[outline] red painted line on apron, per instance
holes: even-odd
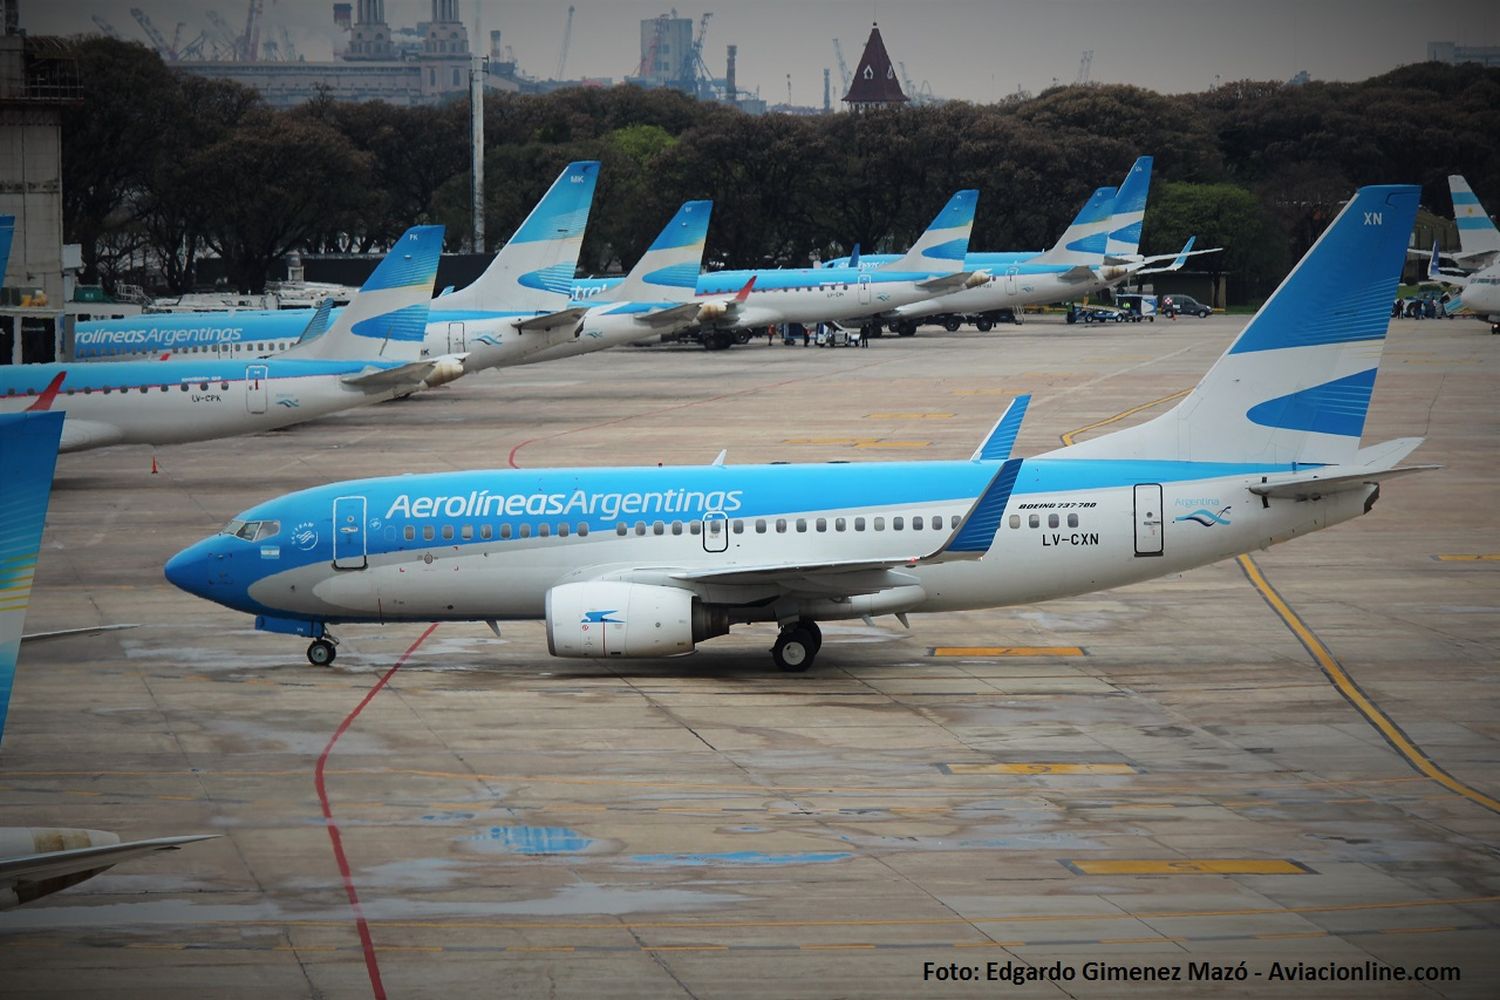
[[[315,784],[334,855],[355,920],[374,997],[378,1000],[385,1000],[386,996],[381,979],[378,963],[368,924],[364,916],[341,839],[340,831],[334,819],[325,783],[325,768],[327,760],[338,741],[364,709],[417,649],[439,626],[434,621],[379,679],[359,703],[342,721],[317,760],[315,771]]]

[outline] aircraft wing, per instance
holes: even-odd
[[[701,304],[696,302],[687,302],[634,316],[636,322],[655,328],[695,322],[702,308]]]
[[[440,359],[426,359],[388,368],[370,368],[358,373],[345,376],[341,379],[343,383],[367,390],[378,391],[405,384],[418,384],[424,381],[438,365]]]
[[[53,890],[36,884],[83,873],[93,874],[125,861],[158,851],[175,850],[186,844],[209,839],[216,839],[221,835],[209,834],[157,838],[116,844],[37,853],[0,859],[0,885],[11,889],[15,895],[29,899]],[[25,890],[36,885],[41,891],[34,894]]]
[[[950,274],[924,280],[916,283],[917,288],[937,294],[947,293],[964,289],[970,287],[974,284],[981,284],[989,278],[989,272],[982,271],[961,271]]]
[[[133,629],[141,626],[137,622],[79,627],[52,631],[24,634],[20,640],[25,643],[45,642],[73,637],[98,635],[108,632]]]
[[[577,306],[521,320],[514,324],[519,331],[526,332],[537,330],[551,330],[562,327],[573,329],[589,310],[590,306]]]
[[[638,567],[614,575],[615,579],[624,578],[671,585],[774,586],[788,592],[829,596],[856,596],[909,585],[919,585],[919,579],[899,571],[900,567],[913,568],[919,564],[981,558],[992,543],[1017,478],[1022,460],[1014,458],[998,465],[988,485],[941,546],[924,554],[895,555],[859,560],[807,560],[692,568]]]

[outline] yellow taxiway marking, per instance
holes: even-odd
[[[1310,869],[1296,862],[1283,859],[1225,859],[1093,860],[1071,859],[1062,862],[1070,868],[1088,875],[1202,874],[1302,875],[1311,873]]]
[[[1385,739],[1398,754],[1420,773],[1457,794],[1495,813],[1500,813],[1500,801],[1455,778],[1429,758],[1356,683],[1313,631],[1306,625],[1268,581],[1255,561],[1246,554],[1236,558],[1248,580],[1277,615],[1301,642],[1341,694]]]
[[[1085,432],[1109,425],[1161,404],[1175,400],[1187,395],[1192,389],[1184,389],[1179,391],[1139,405],[1126,410],[1109,417],[1086,425],[1061,435],[1061,439],[1064,445],[1074,445],[1076,436]]]
[[[1055,774],[1064,775],[1132,775],[1139,772],[1132,765],[1121,763],[1049,763],[1028,762],[1024,763],[954,763],[941,765],[946,772],[952,774],[1002,774],[1035,775]]]
[[[1079,646],[940,646],[931,648],[930,655],[937,657],[1032,657],[1055,656],[1083,656],[1086,652]]]
[[[845,444],[849,445],[856,444],[863,439],[851,437],[801,437],[783,439],[783,444],[800,445]]]
[[[804,943],[799,946],[804,950],[873,950],[877,946],[872,943]]]
[[[657,946],[641,945],[641,951],[658,952],[716,951],[728,950],[729,946],[724,944],[708,944],[706,945],[661,945]]]
[[[1485,554],[1440,554],[1433,556],[1437,561],[1454,562],[1477,561],[1500,561],[1500,553],[1489,553]]]
[[[866,419],[903,420],[941,420],[952,419],[956,414],[949,412],[895,411],[887,411],[883,412],[874,412],[866,414]]]

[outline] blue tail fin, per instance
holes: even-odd
[[[4,275],[8,266],[8,259],[12,248],[15,225],[15,215],[0,215],[0,285],[3,285]]]
[[[1108,238],[1116,192],[1113,187],[1102,187],[1095,190],[1067,229],[1052,248],[1034,258],[1031,263],[1094,267],[1102,265]]]
[[[694,298],[703,256],[712,207],[712,201],[701,200],[684,203],[621,283],[600,297],[596,301],[683,302]]]
[[[1105,252],[1109,258],[1120,261],[1128,261],[1139,254],[1142,224],[1147,201],[1154,159],[1148,155],[1137,159],[1118,189],[1113,208],[1113,218]]]
[[[577,161],[568,165],[478,279],[470,285],[444,297],[443,310],[547,312],[566,308],[596,187],[600,164],[596,161]]]
[[[978,191],[973,189],[958,191],[904,256],[884,265],[880,269],[895,272],[916,272],[938,274],[950,274],[962,271],[974,220]]]
[[[289,358],[309,358],[349,360],[417,361],[421,357],[432,294],[442,247],[444,226],[419,226],[407,229],[325,333],[303,340],[281,356]]]
[[[1460,175],[1450,175],[1448,179],[1453,202],[1455,221],[1457,225],[1461,251],[1465,255],[1473,255],[1500,252],[1500,233],[1464,177]]]
[[[38,557],[64,418],[63,412],[46,412],[0,415],[0,481],[6,485],[0,503],[0,739],[3,734],[30,594]]]
[[[1049,453],[1057,457],[1166,459],[1170,460],[1331,464],[1349,463],[1357,453],[1387,331],[1391,307],[1416,214],[1419,187],[1394,185],[1361,188],[1191,393],[1171,411],[1145,423]]]

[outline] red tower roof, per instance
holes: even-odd
[[[877,25],[872,29],[848,91],[842,100],[854,105],[900,104],[910,100],[903,92]]]

